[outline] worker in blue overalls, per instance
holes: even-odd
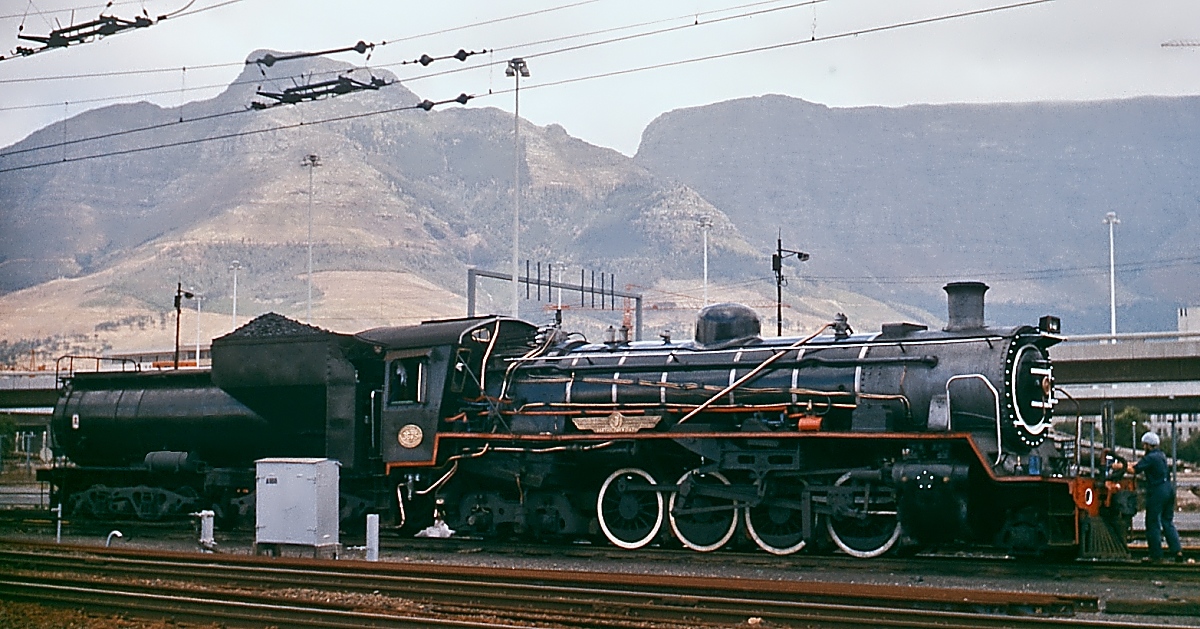
[[[1179,536],[1173,522],[1173,516],[1175,509],[1176,489],[1170,477],[1168,460],[1163,452],[1159,449],[1160,437],[1154,432],[1147,432],[1140,438],[1146,454],[1134,465],[1134,470],[1145,474],[1145,493],[1146,512],[1145,527],[1150,561],[1161,561],[1163,557],[1162,538],[1164,533],[1168,547],[1177,562],[1182,562],[1183,558]]]

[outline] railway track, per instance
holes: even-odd
[[[554,626],[579,627],[731,626],[756,618],[770,626],[907,627],[1123,627],[1099,616],[1095,597],[894,586],[834,584],[467,567],[221,556],[124,550],[103,552],[90,548],[3,544],[0,553],[0,596],[11,599],[211,622],[275,624],[281,627],[402,627],[425,626],[494,627]],[[282,599],[280,592],[308,592],[306,597]],[[1156,627],[1141,620],[1137,626]]]
[[[461,554],[484,552],[495,555],[519,557],[567,557],[581,559],[607,559],[615,562],[642,561],[673,563],[684,561],[693,565],[729,566],[734,565],[806,572],[815,569],[837,568],[844,571],[870,573],[908,573],[930,575],[976,577],[987,576],[1017,576],[1047,581],[1094,578],[1099,571],[1106,579],[1128,581],[1147,579],[1163,579],[1178,583],[1200,583],[1200,563],[1184,564],[1167,563],[1149,564],[1142,562],[1136,547],[1133,560],[1119,561],[1045,560],[1041,558],[1015,558],[991,553],[985,554],[968,552],[932,553],[909,557],[878,557],[868,561],[839,554],[802,553],[786,556],[767,555],[752,547],[740,551],[731,546],[714,553],[698,553],[687,549],[649,546],[634,550],[617,549],[605,544],[558,544],[484,540],[458,537],[442,539],[400,537],[384,533],[381,537],[381,548],[395,554],[410,552]],[[225,533],[232,545],[250,546],[252,534]],[[1187,552],[1194,557],[1200,556],[1199,547],[1187,547]],[[104,526],[94,530],[101,536],[108,530]],[[342,539],[363,543],[351,536]]]
[[[391,535],[386,530],[381,532],[381,548],[389,553],[469,554],[478,552],[521,558],[564,557],[583,560],[604,559],[616,562],[652,562],[675,563],[681,560],[693,565],[718,567],[732,565],[803,572],[834,569],[846,572],[911,574],[953,577],[1018,577],[1042,581],[1088,580],[1100,573],[1109,581],[1163,580],[1176,583],[1200,583],[1200,563],[1184,564],[1167,563],[1147,564],[1140,561],[1145,548],[1135,549],[1133,561],[1097,561],[1028,559],[968,552],[934,553],[902,558],[887,556],[866,561],[838,554],[818,554],[800,553],[788,556],[767,555],[752,548],[740,552],[732,546],[715,553],[698,553],[684,549],[650,546],[635,550],[616,549],[606,544],[559,544],[485,540],[457,537],[446,539],[413,538]],[[193,524],[184,521],[106,523],[83,520],[70,522],[66,529],[77,535],[93,535],[102,540],[114,527],[143,539],[196,540]],[[223,546],[250,548],[254,534],[245,531],[220,532],[218,538]],[[52,521],[51,517],[29,520],[42,527]],[[1189,556],[1200,557],[1200,547],[1185,548]],[[344,533],[343,542],[364,543]]]

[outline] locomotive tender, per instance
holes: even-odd
[[[843,316],[806,338],[762,338],[756,313],[735,303],[707,307],[699,313],[694,340],[589,343],[580,337],[496,315],[337,334],[268,313],[213,341],[211,370],[77,373],[66,382],[52,421],[55,450],[71,462],[42,472],[69,515],[155,519],[211,507],[228,526],[253,513],[254,460],[266,457],[327,457],[341,462],[343,518],[385,512],[394,525],[413,532],[439,519],[460,535],[600,538],[630,550],[670,536],[697,552],[719,549],[741,529],[763,550],[783,556],[809,546],[868,558],[896,549],[969,543],[1015,553],[1074,552],[1121,555],[1133,508],[1131,480],[1116,482],[1080,465],[1068,442],[1051,439],[1055,389],[1048,349],[1059,341],[1057,318],[1043,317],[1038,327],[986,327],[982,282],[949,283],[949,322],[942,331],[911,323],[885,324],[879,333],[855,335]]]

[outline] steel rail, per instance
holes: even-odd
[[[453,627],[491,629],[544,626],[549,623],[586,627],[643,627],[658,620],[671,623],[686,622],[690,627],[725,626],[754,617],[787,627],[794,623],[827,627],[896,627],[966,629],[1006,627],[1016,629],[1055,627],[1089,629],[1115,629],[1123,626],[1165,629],[1179,625],[1134,624],[1099,620],[938,611],[900,608],[874,608],[854,604],[794,603],[789,608],[744,608],[744,601],[727,601],[719,596],[709,601],[732,602],[733,607],[700,607],[701,601],[692,599],[696,606],[679,605],[672,609],[658,608],[654,614],[645,614],[652,606],[648,603],[632,604],[622,609],[627,619],[614,622],[603,614],[585,611],[570,617],[539,611],[516,618],[484,605],[471,609],[437,611],[469,617],[488,615],[500,618],[487,622],[433,616],[328,608],[311,602],[271,603],[231,595],[225,592],[212,593],[189,590],[183,593],[163,594],[94,583],[66,585],[41,582],[0,580],[0,591],[7,599],[73,606],[82,605],[92,611],[135,612],[139,614],[176,620],[182,617],[204,622],[219,621],[267,623],[282,627],[369,628]]]
[[[991,552],[960,554],[922,555],[901,558],[886,556],[867,561],[838,555],[799,554],[783,557],[726,548],[716,554],[658,547],[624,550],[602,545],[555,544],[548,542],[498,542],[480,538],[458,537],[447,539],[400,538],[381,530],[381,547],[391,552],[420,552],[453,554],[464,552],[483,552],[506,556],[545,556],[559,551],[571,559],[596,558],[626,562],[631,560],[677,562],[681,560],[700,565],[738,565],[786,570],[801,570],[833,567],[842,570],[922,575],[977,576],[984,574],[1000,577],[1012,576],[1045,580],[1092,579],[1098,570],[1110,581],[1164,580],[1173,583],[1200,583],[1200,563],[1149,563],[1133,560],[1060,560],[1028,561]],[[121,528],[128,536],[131,525],[139,538],[162,537],[176,541],[196,541],[191,523],[149,523],[123,522]],[[53,525],[53,515],[0,509],[0,521],[8,519],[28,523]],[[79,521],[72,525],[77,534],[82,529],[101,537],[112,528],[112,523]],[[61,545],[4,539],[0,536],[0,549],[6,544],[29,548],[62,549]],[[250,546],[253,533],[225,532],[223,542]],[[1131,548],[1135,557],[1146,552],[1144,546]],[[1186,546],[1186,554],[1200,553],[1200,547]]]
[[[1129,626],[1109,621],[1035,615],[1041,613],[1070,613],[1045,595],[952,590],[955,599],[937,599],[920,604],[914,600],[938,590],[931,588],[853,586],[811,587],[816,584],[660,577],[613,578],[621,575],[590,575],[591,582],[583,582],[579,573],[469,569],[450,570],[443,566],[407,566],[408,571],[439,574],[424,579],[411,575],[373,574],[367,571],[395,571],[396,564],[352,562],[325,563],[297,562],[290,566],[251,564],[241,558],[226,566],[229,557],[197,558],[175,553],[165,560],[139,560],[93,552],[87,556],[64,557],[75,562],[74,569],[64,568],[68,561],[54,562],[59,570],[106,572],[117,570],[162,579],[168,567],[179,568],[193,584],[201,574],[207,584],[226,577],[261,587],[277,586],[387,592],[392,595],[434,601],[440,605],[453,604],[477,614],[520,616],[537,609],[544,624],[547,613],[561,623],[588,626],[628,626],[607,621],[627,620],[677,622],[683,617],[689,624],[743,622],[750,616],[783,624],[820,622],[848,626],[1031,627],[1106,627]],[[48,570],[46,554],[4,552],[5,561]],[[809,586],[809,596],[796,596],[797,585]],[[597,610],[620,610],[620,615],[600,614]]]
[[[72,547],[73,553],[88,553],[85,561],[77,555],[53,555],[42,552],[0,551],[0,566],[20,566],[30,570],[93,571],[142,578],[193,580],[202,572],[209,583],[223,582],[252,587],[327,587],[360,592],[391,591],[409,597],[423,596],[440,599],[457,596],[468,602],[494,598],[496,604],[539,600],[625,602],[630,598],[652,596],[661,601],[692,601],[723,596],[731,600],[755,601],[760,604],[845,600],[848,596],[845,584],[719,579],[662,575],[643,575],[437,565],[407,565],[388,562],[323,561],[161,553],[159,558],[138,557],[127,551],[108,552]],[[984,610],[1025,612],[1032,607],[1059,614],[1097,609],[1095,597],[902,586],[858,584],[853,597],[857,604],[874,606],[903,605],[974,611]]]
[[[69,585],[40,582],[0,580],[0,592],[6,600],[18,600],[43,604],[82,606],[92,612],[107,611],[176,619],[183,618],[204,622],[218,621],[245,622],[286,627],[321,627],[329,629],[355,629],[363,627],[386,629],[419,629],[423,627],[453,627],[467,629],[503,629],[529,626],[522,624],[458,620],[425,615],[420,616],[363,612],[351,610],[324,608],[301,602],[296,604],[268,603],[237,599],[225,592],[216,597],[195,590],[186,594],[165,594],[141,591],[97,584]]]

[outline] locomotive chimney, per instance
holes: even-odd
[[[984,294],[989,288],[985,283],[968,281],[966,282],[953,282],[944,286],[948,301],[948,321],[944,331],[957,331],[984,328],[985,324],[984,315]]]

